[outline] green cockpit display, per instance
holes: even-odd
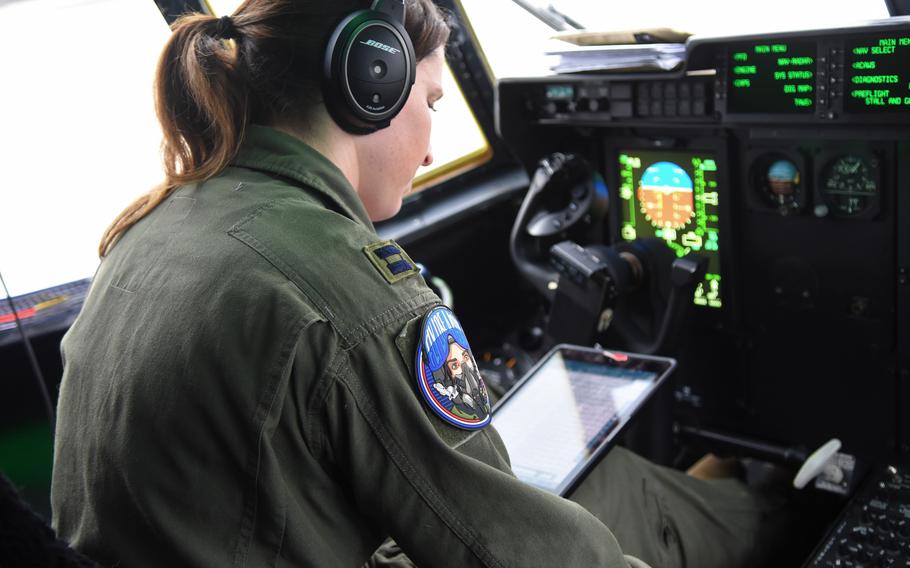
[[[697,286],[694,299],[696,305],[718,308],[722,307],[720,262],[718,165],[713,154],[702,152],[634,150],[621,150],[618,155],[621,238],[628,241],[655,237],[663,240],[680,257],[692,252],[706,256],[708,260],[707,275]]]
[[[815,109],[816,67],[817,48],[815,42],[765,42],[733,45],[729,47],[727,67],[727,111],[731,113],[752,113],[811,114]]]
[[[549,85],[546,89],[545,94],[547,100],[570,100],[574,97],[575,91],[574,87],[570,85]]]
[[[847,41],[845,45],[845,66],[844,108],[845,112],[856,113],[910,110],[910,36],[894,35],[885,37],[877,36]]]

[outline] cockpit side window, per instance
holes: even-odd
[[[154,110],[152,80],[161,48],[170,32],[155,3],[148,1],[97,0],[90,2],[63,0],[52,2],[0,2],[0,73],[5,85],[0,91],[0,155],[3,166],[0,245],[3,272],[13,296],[91,276],[98,264],[97,244],[106,227],[123,208],[162,180],[159,147],[162,135]],[[35,33],[36,22],[41,22],[42,33]]]
[[[434,161],[430,166],[422,166],[417,170],[413,185],[414,190],[406,199],[413,198],[415,194],[486,162],[492,155],[492,150],[470,107],[447,64],[443,72],[443,98],[434,103],[433,127],[431,139]],[[205,0],[212,13],[219,16],[232,14],[240,3],[240,0]]]
[[[434,163],[427,167],[420,166],[414,181],[414,191],[418,192],[479,165],[491,157],[492,151],[469,105],[457,83],[448,65],[443,70],[443,85],[444,97],[436,102],[431,142],[434,155]]]

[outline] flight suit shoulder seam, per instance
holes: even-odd
[[[325,433],[320,420],[320,414],[324,409],[331,388],[337,379],[339,367],[344,363],[345,351],[340,349],[333,356],[322,375],[318,378],[315,386],[313,399],[307,410],[306,423],[307,430],[314,433],[311,443],[311,447],[314,455],[319,456],[325,451],[327,446]],[[332,331],[338,331],[332,326]]]
[[[383,311],[362,322],[351,330],[351,335],[347,348],[354,349],[367,337],[378,329],[384,329],[394,322],[397,317],[404,316],[409,317],[415,315],[423,309],[432,306],[440,301],[431,290],[425,290],[414,296],[392,305]]]
[[[228,231],[229,235],[241,242],[259,254],[298,289],[307,299],[314,308],[319,311],[324,318],[331,323],[342,338],[348,341],[349,339],[335,322],[338,318],[327,302],[318,291],[289,264],[277,255],[273,253],[270,247],[243,227],[266,211],[273,208],[281,202],[287,200],[271,200],[239,221]],[[308,283],[302,287],[301,283]]]
[[[338,334],[346,348],[353,348],[376,330],[393,323],[396,316],[440,301],[429,289],[420,291],[415,295],[393,304],[363,321],[346,321],[338,310],[334,309],[314,285],[289,263],[273,251],[271,247],[244,227],[267,211],[288,200],[282,199],[267,202],[240,220],[228,231],[229,235],[241,242],[261,256],[299,290],[313,307],[317,311],[326,319]]]

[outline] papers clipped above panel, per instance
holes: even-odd
[[[579,46],[594,46],[640,44],[679,43],[683,43],[693,34],[672,28],[660,27],[643,29],[602,31],[574,30],[560,32],[552,36],[555,39]]]
[[[606,46],[582,46],[546,52],[555,59],[551,66],[552,70],[559,73],[602,72],[667,72],[679,68],[685,60],[686,48],[685,44],[675,43],[663,43],[659,44],[610,45]]]

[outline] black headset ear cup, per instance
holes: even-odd
[[[325,53],[323,90],[326,107],[337,124],[346,131],[357,134],[367,134],[386,127],[404,106],[414,82],[416,69],[414,49],[409,37],[403,26],[385,13],[374,10],[361,10],[350,15],[340,22],[330,37]]]

